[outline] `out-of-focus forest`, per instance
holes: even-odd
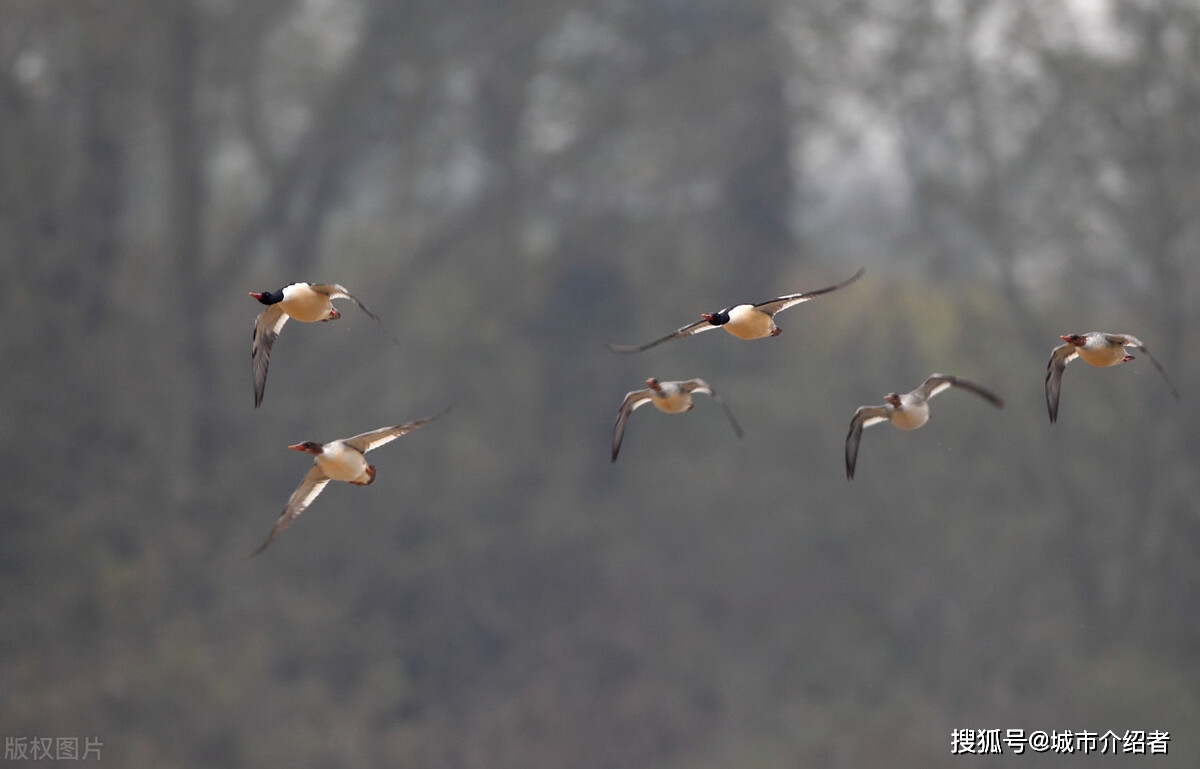
[[[913,0],[396,1],[388,0],[11,0],[0,5],[0,262],[3,266],[0,558],[0,736],[99,736],[105,762],[124,767],[874,767],[1198,765],[1200,710],[1200,360],[1200,7],[1192,0]],[[267,552],[250,560],[310,462],[285,448],[430,415],[452,403],[450,415],[370,455],[380,474],[369,489],[333,484]],[[246,295],[302,280],[342,282],[376,313],[401,344],[349,303],[336,323],[287,325],[276,344],[263,408],[253,409],[249,331],[261,306]],[[1169,731],[1168,756],[953,756],[952,729]],[[999,392],[1004,411],[955,391],[939,397],[922,431],[867,430],[853,483],[843,475],[843,440],[854,408],[912,388],[934,370],[960,375]],[[721,307],[837,283],[862,265],[868,272],[857,284],[779,315],[782,337],[745,343],[718,332],[621,357],[603,344],[645,342]],[[1111,370],[1068,367],[1058,424],[1048,422],[1042,379],[1059,333],[1125,331],[1142,338],[1184,394],[1177,402],[1145,358]],[[683,417],[639,410],[616,465],[607,456],[616,406],[647,377],[708,379],[747,430],[739,442],[708,398]]]

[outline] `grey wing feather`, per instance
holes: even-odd
[[[736,435],[741,440],[744,436],[744,431],[723,399],[702,379],[693,379],[681,383],[684,389],[690,392],[698,392],[709,395],[713,400],[719,404],[725,413]]]
[[[435,415],[421,419],[397,425],[366,432],[343,440],[344,443],[364,453],[368,452],[392,441],[403,435],[429,423],[449,412],[452,407],[448,407]]]
[[[272,346],[289,317],[279,305],[272,305],[257,316],[252,337],[252,361],[255,407],[259,407],[263,399]]]
[[[618,345],[610,343],[606,345],[609,350],[616,353],[635,353],[644,351],[663,343],[674,339],[694,335],[720,327],[703,319],[694,323],[686,325],[667,335],[645,344],[637,346]]]
[[[953,377],[936,373],[930,375],[916,390],[917,393],[927,400],[954,386]]]
[[[811,291],[783,296],[753,305],[758,309],[772,316],[780,311],[801,303],[808,301],[819,296],[847,286],[857,281],[865,272],[865,268],[860,268],[855,274],[846,280],[834,285]]]
[[[1104,334],[1105,338],[1112,344],[1123,346],[1127,346],[1139,348],[1144,348],[1143,343],[1137,338],[1128,334]]]
[[[934,373],[920,386],[919,391],[923,393],[926,399],[930,398],[951,387],[967,390],[983,398],[998,408],[1004,406],[1001,398],[992,392],[970,381],[953,376]]]
[[[279,535],[283,533],[323,490],[330,480],[315,463],[304,478],[298,488],[294,491],[267,538],[250,556],[257,556],[267,548]]]
[[[1051,424],[1056,422],[1059,406],[1062,377],[1066,367],[1078,354],[1073,345],[1065,343],[1053,349],[1047,368],[1045,387],[1049,417]]]
[[[365,306],[361,301],[351,294],[340,284],[317,284],[312,286],[313,289],[327,295],[331,299],[344,298],[349,300],[353,303],[363,312],[375,321],[389,336],[398,347],[401,343],[379,317]]]
[[[613,433],[611,461],[615,463],[621,446],[627,423],[633,411],[645,404],[650,402],[652,398],[651,391],[647,389],[628,392],[618,411]]]
[[[881,406],[861,406],[856,411],[852,418],[846,440],[845,451],[845,464],[847,479],[852,480],[854,476],[856,464],[862,432],[864,428],[887,420],[888,408]]]
[[[1125,346],[1133,347],[1145,355],[1159,372],[1168,386],[1176,400],[1180,400],[1180,394],[1173,384],[1162,366],[1139,339],[1130,335],[1109,334],[1108,338],[1111,342]]]
[[[310,284],[313,290],[326,295],[331,299],[342,298],[348,299],[358,307],[363,312],[376,321],[381,323],[379,317],[365,306],[362,302],[347,291],[344,287],[339,284]]]

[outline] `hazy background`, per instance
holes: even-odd
[[[1195,397],[1200,368],[1200,7],[1192,0],[913,0],[474,0],[6,0],[0,4],[0,258],[3,268],[0,550],[0,736],[100,736],[105,764],[126,767],[722,767],[1197,766],[1200,761],[1200,410]],[[250,559],[309,464],[286,444],[339,437],[433,413],[453,402],[451,415],[372,454],[380,475],[370,489],[334,484],[262,558]],[[302,280],[341,282],[378,313],[401,345],[347,303],[338,323],[287,326],[277,344],[263,408],[252,409],[250,329],[261,306],[245,295]],[[951,756],[953,728],[1171,732],[1167,756]],[[744,343],[718,332],[632,356],[611,355],[604,342],[642,343],[725,305],[829,285],[867,266],[859,284],[780,315],[781,338]],[[855,482],[844,479],[842,442],[854,408],[913,387],[934,370],[974,379],[1007,398],[1003,412],[961,392],[939,397],[931,424],[912,434],[879,427],[865,434]],[[1048,424],[1042,387],[1046,360],[1060,333],[1128,330],[1147,342],[1185,396],[1177,403],[1146,359],[1107,371],[1076,364],[1067,371],[1059,424]],[[710,400],[683,417],[638,411],[616,466],[608,458],[613,416],[624,394],[648,377],[709,379],[747,429],[740,443]]]

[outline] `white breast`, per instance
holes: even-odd
[[[1102,342],[1094,346],[1090,342],[1082,347],[1075,348],[1079,358],[1090,365],[1098,367],[1107,367],[1116,365],[1123,362],[1125,355],[1124,348],[1118,345],[1112,345]]]
[[[686,411],[692,408],[692,401],[691,394],[678,388],[668,388],[664,386],[662,395],[653,397],[652,402],[655,407],[666,413],[678,413]]]
[[[927,422],[929,417],[929,408],[926,402],[909,403],[902,400],[903,408],[894,410],[889,417],[892,425],[901,430],[910,430],[919,428]]]
[[[309,286],[302,284],[293,284],[283,288],[284,298],[280,304],[286,313],[295,320],[303,322],[316,322],[329,318],[332,306],[327,296],[312,290]]]
[[[738,338],[747,339],[756,339],[769,336],[776,326],[770,316],[751,305],[739,305],[729,310],[729,321],[723,326],[724,330]]]
[[[316,461],[324,473],[332,479],[342,481],[350,481],[359,480],[366,472],[367,463],[361,453],[338,442],[325,445],[323,453],[317,456]]]

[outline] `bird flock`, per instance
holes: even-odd
[[[436,415],[324,443],[308,441],[287,447],[313,455],[313,464],[286,504],[266,539],[250,556],[260,555],[315,499],[333,479],[365,487],[376,479],[376,468],[365,460],[365,454],[441,417],[451,409],[447,407]],[[379,318],[341,285],[296,282],[273,292],[250,292],[250,296],[267,306],[255,320],[251,350],[255,409],[263,402],[272,345],[289,318],[307,323],[335,320],[342,317],[332,301],[346,298],[383,327]],[[967,391],[1002,409],[1003,399],[985,387],[954,375],[933,373],[917,388],[905,394],[887,393],[881,405],[861,405],[853,414],[845,443],[845,468],[848,481],[854,478],[863,429],[886,421],[899,430],[915,430],[929,421],[929,399],[951,388]],[[612,353],[640,353],[670,341],[721,328],[736,338],[750,340],[779,336],[783,330],[775,324],[776,313],[853,284],[866,273],[862,268],[841,283],[806,292],[790,294],[754,304],[736,304],[712,313],[701,313],[701,319],[645,344],[635,346],[607,344]],[[1067,365],[1077,358],[1094,367],[1112,367],[1135,359],[1125,348],[1133,348],[1146,356],[1162,376],[1175,399],[1181,398],[1162,366],[1139,339],[1129,334],[1091,332],[1061,335],[1062,344],[1053,348],[1047,368],[1045,390],[1050,423],[1057,422],[1062,377]],[[678,414],[694,409],[693,393],[706,394],[719,404],[739,440],[744,432],[726,403],[703,378],[665,382],[653,377],[646,379],[646,388],[627,392],[617,412],[612,439],[611,462],[616,462],[631,414],[647,402],[666,414]]]

